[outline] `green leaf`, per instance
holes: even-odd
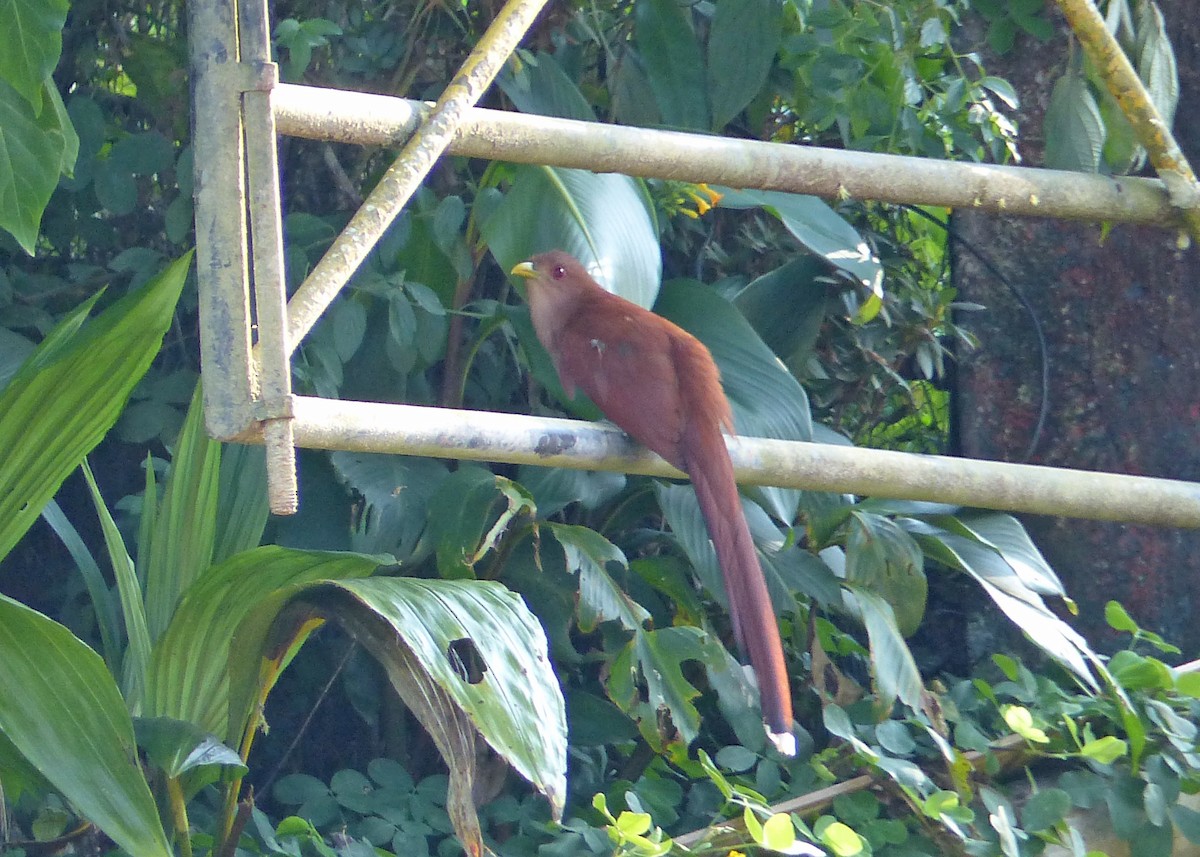
[[[1182,672],[1177,675],[1175,682],[1175,688],[1179,694],[1194,698],[1200,698],[1200,673],[1196,672]]]
[[[899,519],[899,523],[915,537],[927,556],[948,566],[971,574],[1006,615],[1044,651],[1068,668],[1095,690],[1100,688],[1092,669],[1103,674],[1105,667],[1082,636],[1049,610],[1038,592],[1027,583],[1040,588],[1052,588],[1058,577],[1046,576],[1045,570],[1030,562],[1032,555],[1021,552],[1013,553],[1012,563],[998,546],[984,540],[982,535],[1001,536],[1010,531],[1007,523],[992,530],[986,522],[980,528],[978,519],[966,514],[958,518],[934,515],[930,519],[946,527],[913,518]]]
[[[688,18],[688,12],[673,0],[636,0],[634,7],[634,40],[664,123],[670,127],[706,131],[711,127],[707,98],[706,74],[700,48]]]
[[[1107,624],[1115,630],[1133,634],[1139,632],[1139,626],[1120,603],[1113,599],[1105,603],[1104,613]]]
[[[853,857],[863,852],[864,848],[863,840],[853,829],[841,822],[834,821],[823,828],[818,835],[822,843],[828,847],[838,857]]]
[[[522,465],[518,472],[518,481],[527,488],[534,498],[540,516],[544,518],[554,515],[572,503],[579,503],[584,509],[593,510],[617,496],[625,488],[627,478],[625,474],[602,471],[590,471]]]
[[[1136,65],[1139,76],[1145,84],[1151,99],[1167,127],[1172,126],[1179,97],[1179,84],[1176,59],[1163,15],[1157,3],[1146,2],[1138,4]]]
[[[647,832],[651,826],[651,818],[649,814],[643,813],[636,813],[625,811],[618,816],[616,827],[620,834],[627,836],[639,836]]]
[[[1088,85],[1085,74],[1074,64],[1054,85],[1044,119],[1044,129],[1046,141],[1044,160],[1047,168],[1089,172],[1097,172],[1105,137],[1105,130],[1099,107]]]
[[[675,627],[638,633],[631,644],[638,668],[646,682],[647,708],[649,712],[668,711],[672,723],[687,744],[699,735],[700,717],[693,701],[700,693],[685,677],[681,665],[688,660],[704,661],[704,644],[708,635],[699,629],[691,627]]]
[[[27,359],[34,349],[34,343],[26,337],[6,328],[0,328],[0,392],[6,387],[9,381],[16,373],[23,362]]]
[[[121,164],[110,158],[103,158],[96,163],[93,181],[93,189],[98,201],[111,214],[118,216],[130,214],[138,205],[138,190],[137,183],[132,173]]]
[[[416,681],[424,694],[436,688],[453,712],[461,713],[495,751],[549,799],[554,817],[560,817],[565,798],[566,723],[559,683],[550,666],[545,636],[539,623],[516,594],[497,583],[474,581],[431,581],[406,578],[373,578],[341,581],[313,592],[310,602],[328,616],[348,626],[382,663],[397,690]],[[480,665],[479,680],[463,675],[456,659],[449,656],[453,646],[467,640]],[[453,723],[433,724],[422,722],[431,732],[453,730]],[[331,604],[330,596],[341,590],[354,600]],[[457,736],[443,734],[438,749]]]
[[[840,586],[827,566],[817,558],[793,544],[787,544],[779,529],[756,503],[743,499],[742,508],[749,525],[769,592],[778,612],[792,609],[794,604],[793,592],[800,592],[825,604],[840,602]],[[694,491],[689,484],[656,483],[655,490],[666,522],[705,587],[720,604],[728,605],[719,564]]]
[[[218,489],[218,502],[212,562],[219,563],[238,553],[259,546],[269,515],[267,498],[265,448],[260,445],[229,444],[222,445]]]
[[[25,532],[60,485],[115,423],[130,393],[150,365],[168,327],[190,263],[190,253],[174,263],[145,286],[113,305],[73,337],[91,302],[70,314],[45,340],[0,395],[0,448],[6,451],[0,462],[0,558],[4,557]]]
[[[78,148],[78,141],[57,91],[47,76],[45,86],[47,106],[40,113],[8,83],[0,79],[0,227],[10,232],[27,254],[33,255],[42,214],[63,172],[71,172]]]
[[[1054,596],[1065,596],[1065,589],[1061,581],[1030,538],[1024,526],[1013,516],[1001,512],[962,512],[954,518],[972,538],[995,549],[1011,568],[1022,586],[1041,595]]]
[[[872,672],[879,694],[884,701],[899,699],[915,710],[921,710],[924,687],[921,676],[910,651],[899,631],[894,614],[889,604],[879,595],[858,589],[846,593],[847,601],[855,605],[869,637]]]
[[[893,609],[901,634],[906,638],[916,631],[924,615],[928,585],[924,572],[924,559],[918,544],[897,524],[887,517],[856,511],[851,513],[848,536],[845,548],[847,581],[863,587],[883,597]]]
[[[553,55],[544,52],[532,55],[519,51],[496,82],[520,112],[595,122],[596,116],[591,106],[574,81],[569,78]]]
[[[69,7],[69,0],[8,0],[0,4],[0,31],[6,34],[5,50],[0,51],[0,79],[8,83],[30,106],[36,115],[41,113],[43,84],[57,65],[62,47],[62,33]]]
[[[810,255],[798,255],[780,267],[755,279],[737,294],[733,303],[772,351],[788,365],[804,365],[810,355],[825,317],[827,284],[825,280],[827,269],[825,265]]]
[[[145,716],[167,717],[192,723],[230,746],[239,746],[259,695],[263,659],[267,657],[267,629],[288,597],[312,582],[371,574],[378,565],[390,559],[356,554],[291,550],[274,546],[265,546],[241,553],[205,571],[183,595],[165,631],[155,644],[148,674]]]
[[[335,451],[328,457],[338,475],[362,500],[362,510],[354,522],[351,543],[354,550],[366,553],[390,553],[403,563],[420,559],[414,556],[429,519],[428,506],[448,472],[445,463],[435,460],[392,455]]]
[[[474,577],[474,564],[490,550],[513,517],[529,507],[532,503],[519,501],[510,496],[508,507],[497,518],[494,508],[505,496],[501,489],[502,480],[486,468],[478,465],[465,464],[441,481],[429,503],[428,529],[436,547],[439,573],[444,578]]]
[[[592,632],[601,621],[617,620],[628,630],[639,630],[650,617],[649,612],[626,592],[607,570],[610,563],[627,570],[628,563],[621,550],[597,532],[582,526],[549,523],[542,525],[550,530],[563,548],[568,572],[578,571],[580,575],[579,586],[578,622],[582,631]]]
[[[497,478],[488,468],[467,463],[440,481],[429,505],[429,531],[437,546],[439,574],[445,578],[473,577],[473,567],[484,531],[492,515],[492,509],[498,497]]]
[[[146,753],[148,758],[169,777],[176,778],[198,768],[230,769],[234,776],[242,776],[248,771],[240,757],[235,751],[201,730],[193,724],[168,718],[137,718],[134,722],[134,729],[138,744]],[[220,771],[215,769],[210,776],[215,777]]]
[[[1188,841],[1194,844],[1200,843],[1200,812],[1178,803],[1170,807],[1169,814],[1176,827]]]
[[[137,568],[145,589],[146,625],[152,641],[157,641],[169,623],[182,593],[211,565],[215,547],[221,444],[209,438],[204,428],[201,389],[197,384],[188,413],[176,444],[160,507],[156,512],[149,542],[140,544]]]
[[[151,792],[137,764],[133,728],[124,700],[101,658],[58,623],[6,597],[0,595],[0,686],[21,690],[0,694],[0,730],[62,795],[132,857],[170,857],[173,852],[168,845]]]
[[[646,308],[654,303],[661,277],[661,252],[648,205],[638,182],[626,176],[559,168],[523,166],[514,169],[511,187],[495,211],[482,225],[482,235],[503,270],[508,271],[517,263],[537,253],[555,249],[562,249],[581,261],[603,287]]]
[[[725,208],[744,209],[760,207],[779,220],[802,245],[823,258],[832,266],[843,271],[874,295],[882,293],[883,269],[879,259],[855,229],[826,203],[815,196],[774,191],[740,190],[718,187],[723,196],[718,206]]]
[[[1169,667],[1158,659],[1140,655],[1128,650],[1123,650],[1116,653],[1110,660],[1108,666],[1109,671],[1117,683],[1128,691],[1140,691],[1153,690],[1168,691],[1175,686],[1175,680]]]
[[[119,674],[121,653],[120,632],[115,604],[105,579],[95,559],[82,538],[55,501],[51,499],[43,509],[42,516],[60,538],[84,580],[96,619],[101,638],[104,658],[114,676]]]
[[[1045,744],[1051,742],[1043,729],[1034,725],[1034,718],[1028,709],[1022,706],[1014,705],[1008,705],[1001,711],[1006,724],[1012,731],[1026,740],[1034,743]]]
[[[762,844],[769,849],[784,854],[791,852],[796,842],[796,831],[789,814],[781,812],[772,815],[762,824],[763,833]]]
[[[1080,750],[1082,756],[1102,764],[1109,765],[1128,754],[1128,743],[1112,736],[1105,736],[1088,742]]]
[[[610,84],[612,95],[611,111],[613,119],[621,124],[638,127],[652,127],[660,125],[663,120],[640,57],[634,48],[627,46],[616,63]]]
[[[131,710],[140,710],[144,694],[145,681],[150,652],[150,641],[147,629],[141,586],[135,572],[134,565],[117,526],[104,502],[86,459],[82,467],[101,525],[111,565],[114,571],[128,645],[123,673],[114,673],[122,678],[124,695]]]
[[[349,296],[335,302],[329,314],[328,320],[332,330],[332,340],[337,354],[343,363],[347,362],[355,355],[362,343],[367,329],[367,313],[362,303]]]
[[[722,0],[716,7],[708,42],[708,84],[712,107],[712,130],[719,131],[743,109],[759,92],[765,84],[782,37],[783,0]]]
[[[1029,832],[1039,832],[1053,827],[1066,817],[1073,805],[1070,795],[1061,789],[1053,788],[1042,788],[1030,795],[1021,811],[1021,827]]]

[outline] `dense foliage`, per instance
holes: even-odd
[[[500,467],[349,453],[301,453],[301,514],[267,522],[257,452],[207,442],[199,430],[195,299],[177,258],[193,243],[183,3],[80,2],[0,5],[30,33],[25,63],[0,64],[3,131],[33,142],[1,171],[0,289],[0,407],[0,557],[23,535],[64,478],[99,443],[86,478],[97,521],[45,513],[69,553],[87,596],[40,604],[77,634],[6,597],[0,604],[0,680],[27,687],[28,707],[0,702],[0,780],[24,839],[54,839],[76,811],[129,853],[290,854],[453,853],[475,828],[502,854],[663,853],[680,846],[717,853],[756,845],[792,854],[1037,854],[1047,841],[1071,840],[1070,811],[1107,800],[1118,832],[1164,854],[1173,830],[1197,839],[1196,814],[1174,800],[1200,786],[1194,749],[1197,683],[1140,650],[1167,646],[1112,606],[1112,626],[1134,634],[1131,649],[1105,662],[1044,603],[1063,589],[1017,520],[1002,514],[773,488],[748,491],[744,501],[780,618],[797,696],[801,756],[784,760],[767,749],[747,680],[733,656],[716,563],[689,486],[617,474]],[[592,405],[565,398],[506,271],[532,252],[561,246],[605,267],[611,287],[693,331],[716,356],[742,434],[936,452],[948,443],[947,365],[972,339],[956,324],[943,229],[919,213],[867,203],[446,158],[296,354],[297,390],[322,396],[595,418]],[[943,158],[1006,161],[1017,155],[1013,91],[960,44],[962,17],[983,13],[997,49],[1019,32],[1047,35],[1040,3],[635,0],[552,5],[487,97],[488,106],[578,119]],[[280,1],[273,6],[274,44],[284,80],[432,99],[490,22],[490,3]],[[289,287],[299,284],[396,153],[285,139],[280,146]],[[924,676],[906,641],[925,619],[928,573],[969,578],[1055,662],[1038,676],[1008,654],[982,664],[975,679]],[[1040,757],[1074,762],[1054,786],[1016,803],[994,777]],[[786,814],[768,806],[863,773],[874,784]],[[61,413],[87,419],[89,431],[72,445],[57,435]],[[53,385],[72,392],[52,414],[37,407]],[[1015,733],[1023,750],[1014,761],[990,742]],[[80,669],[57,674],[32,639]],[[687,834],[732,816],[741,832]],[[98,378],[114,386],[99,402],[84,396]],[[130,493],[109,509],[101,495],[108,484]],[[476,687],[520,690],[503,705]],[[145,334],[135,343],[102,335],[131,328]],[[77,333],[93,300],[107,310]],[[1161,24],[1142,4],[1129,22]],[[1142,39],[1148,68],[1163,45]],[[9,489],[23,477],[38,488],[26,496]],[[154,324],[130,309],[155,304]],[[392,684],[412,714],[379,689]]]

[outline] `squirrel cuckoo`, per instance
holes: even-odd
[[[742,507],[722,429],[732,432],[732,413],[710,352],[699,340],[669,321],[603,289],[568,253],[553,250],[516,265],[510,273],[528,280],[527,296],[535,332],[551,356],[568,397],[581,388],[617,427],[691,477],[723,573],[736,641],[749,658],[756,675],[767,734],[777,748],[788,756],[795,753],[790,691],[776,619]]]

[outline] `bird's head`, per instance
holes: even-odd
[[[580,262],[564,251],[556,250],[537,255],[513,267],[510,273],[527,281],[526,294],[535,326],[543,340],[546,335],[569,317],[592,291],[605,291],[595,281]]]
[[[550,287],[556,291],[565,291],[585,283],[594,284],[594,280],[580,262],[565,251],[555,250],[537,255],[514,266],[510,273],[529,281],[531,292],[539,287]]]

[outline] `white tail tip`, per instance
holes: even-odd
[[[772,732],[768,727],[767,732],[769,740],[779,753],[786,756],[791,757],[795,756],[797,752],[797,743],[794,734],[790,733],[780,733]]]

